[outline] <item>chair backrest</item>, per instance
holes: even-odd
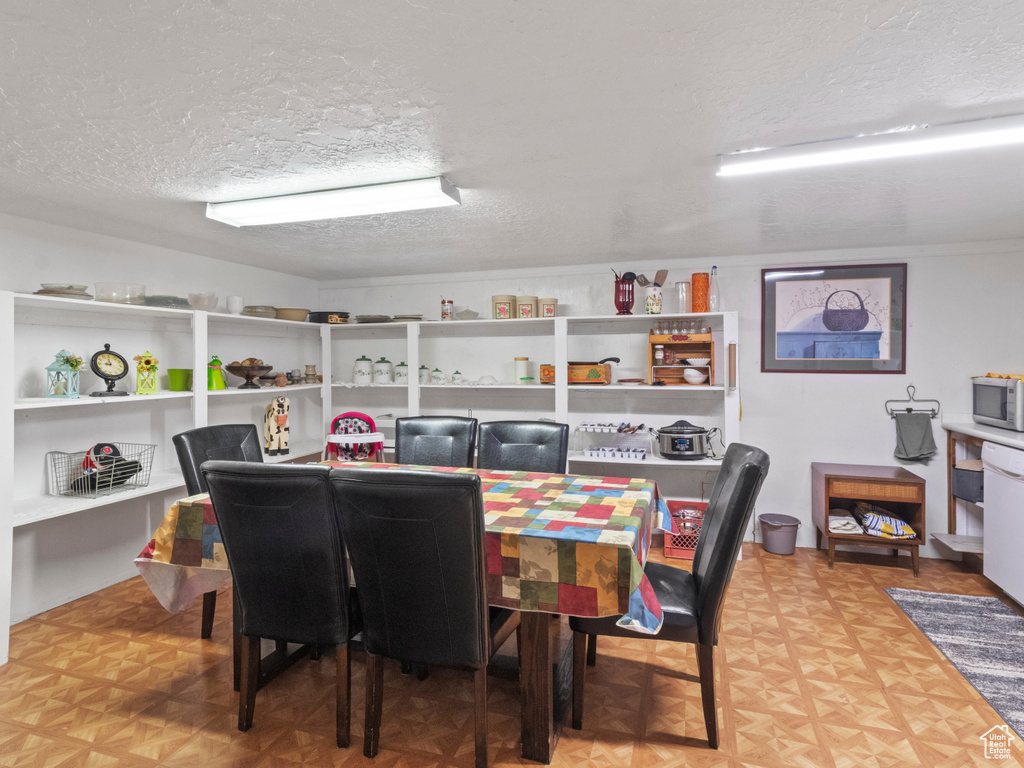
[[[360,597],[364,645],[368,652],[415,663],[466,666],[478,669],[486,665],[490,655],[485,577],[484,517],[480,478],[473,474],[438,473],[425,470],[340,468],[330,471],[338,522],[349,554]]]
[[[567,424],[537,421],[499,421],[480,423],[479,430],[477,464],[479,468],[527,471],[565,474],[568,448],[569,430]]]
[[[401,464],[436,466],[473,467],[477,422],[475,418],[448,416],[426,416],[422,417],[405,417],[396,419],[395,462]]]
[[[348,578],[347,557],[337,528],[329,482],[330,467],[311,465],[261,465],[248,462],[208,461],[202,467],[228,559],[241,619],[240,631],[243,635],[296,642],[330,644],[348,641]]]
[[[173,436],[173,442],[189,496],[207,492],[207,487],[200,470],[201,465],[208,460],[263,462],[262,447],[259,433],[254,424],[225,424],[198,428]]]
[[[701,643],[714,643],[717,639],[717,632],[726,589],[731,578],[744,534],[752,514],[754,504],[769,467],[769,456],[759,448],[732,442],[727,450],[716,480],[704,517],[695,551],[692,570],[697,590],[698,633]]]

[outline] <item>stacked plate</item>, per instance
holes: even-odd
[[[34,292],[35,295],[39,295],[90,300],[94,297],[86,292],[88,285],[68,284],[59,284],[43,283],[41,289]]]
[[[192,309],[187,299],[181,297],[170,295],[147,295],[145,299],[145,305],[164,308]]]
[[[358,323],[387,323],[392,321],[391,317],[387,315],[356,315],[356,319]]]
[[[271,318],[275,318],[277,311],[275,307],[266,305],[248,305],[243,308],[241,314],[250,317]]]
[[[396,322],[414,322],[421,321],[423,316],[420,314],[404,314],[400,315],[395,315],[393,319]]]

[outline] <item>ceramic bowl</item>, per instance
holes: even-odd
[[[689,384],[694,385],[701,384],[706,381],[707,375],[699,370],[692,368],[685,368],[683,372],[683,379]]]
[[[188,293],[188,300],[191,307],[196,310],[207,311],[211,311],[215,310],[218,302],[217,294],[213,292],[204,292],[202,293]]]
[[[710,362],[710,358],[705,358],[687,358],[686,360],[687,364],[694,366],[707,366]]]
[[[278,319],[305,322],[309,314],[309,309],[293,308],[276,308],[276,318]]]

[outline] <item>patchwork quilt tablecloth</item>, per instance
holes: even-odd
[[[659,631],[663,613],[643,570],[649,552],[652,530],[670,530],[669,512],[654,482],[638,479],[440,467],[416,467],[433,471],[477,474],[481,479],[485,510],[488,590],[490,604],[514,609],[582,616],[621,616],[618,624],[646,634]],[[158,599],[170,611],[182,610],[198,595],[226,584],[231,579],[210,499],[204,494],[183,499],[173,505],[152,540],[134,562]],[[366,462],[328,461],[327,466],[368,467],[384,471],[401,465]]]

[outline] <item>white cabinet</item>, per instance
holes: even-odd
[[[226,363],[251,356],[262,357],[281,371],[316,363],[320,372],[326,372],[321,355],[330,349],[328,328],[317,324],[215,314],[197,311],[115,304],[0,292],[0,354],[12,364],[0,388],[0,405],[8,415],[9,436],[0,452],[0,564],[0,627],[9,624],[14,528],[64,516],[149,497],[185,488],[171,441],[173,434],[208,424],[248,422],[262,426],[264,410],[272,397],[283,392],[291,399],[290,426],[292,436],[289,455],[265,458],[269,461],[284,461],[321,451],[329,402],[329,384],[297,385],[286,389],[238,390],[241,379],[229,375],[228,390],[210,392],[205,388],[207,363],[214,352]],[[144,487],[93,499],[49,495],[46,456],[49,451],[79,452],[100,441],[156,445],[149,483]],[[79,355],[86,361],[81,378],[82,397],[70,400],[45,398],[46,368],[62,348]],[[129,374],[117,382],[116,389],[132,393],[127,396],[95,398],[88,393],[102,388],[102,383],[88,368],[88,358],[107,343],[129,361]],[[149,350],[159,359],[159,393],[135,395],[135,365],[131,358]],[[191,368],[196,372],[194,392],[167,392],[166,369]],[[7,632],[0,633],[0,664],[7,656]]]
[[[333,414],[351,410],[362,411],[377,419],[385,434],[393,438],[393,418],[407,415],[464,414],[485,420],[550,418],[568,424],[574,432],[582,421],[645,423],[645,428],[661,427],[683,418],[705,428],[718,427],[726,445],[739,438],[739,374],[736,368],[738,325],[737,312],[688,315],[568,317],[521,320],[487,320],[332,326],[329,356],[331,360]],[[654,322],[674,318],[701,318],[711,326],[715,347],[716,382],[693,386],[568,385],[566,373],[568,361],[595,361],[608,357],[620,357],[612,378],[646,378],[648,359],[648,336]],[[629,474],[655,478],[667,495],[699,498],[720,464],[716,460],[673,461],[649,451],[646,459],[596,459],[572,449],[568,471],[583,474]],[[411,376],[409,385],[351,387],[353,361],[362,356],[407,363]],[[556,375],[555,385],[515,385],[514,358],[525,356],[530,358],[530,374],[539,382],[539,363],[554,363]],[[449,375],[458,369],[470,383],[491,376],[498,384],[420,385],[415,375],[421,364]],[[582,449],[578,435],[574,435],[573,448]],[[715,446],[721,456],[723,446],[716,438]]]

